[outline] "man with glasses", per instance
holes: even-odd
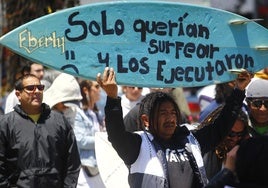
[[[80,159],[74,134],[72,128],[62,114],[55,111],[51,111],[48,105],[42,103],[44,87],[36,76],[31,74],[26,74],[19,79],[15,84],[15,93],[21,103],[14,107],[14,111],[0,117],[0,187],[50,188],[55,187],[66,187],[75,188],[77,183],[80,167]]]
[[[38,77],[41,81],[41,83],[44,76],[44,69],[43,65],[31,62],[27,62],[27,63],[22,69],[20,73],[22,75],[28,74],[32,74]],[[19,103],[18,99],[15,94],[15,88],[7,97],[5,104],[5,110],[4,108],[5,113],[7,113],[11,111],[13,111],[14,106]]]
[[[249,85],[247,89],[246,96],[246,100],[248,107],[249,118],[250,132],[252,136],[267,135],[268,135],[268,80],[262,79],[254,79]]]

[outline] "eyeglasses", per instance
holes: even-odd
[[[25,86],[22,88],[30,92],[34,92],[36,89],[36,87],[39,91],[43,91],[45,87],[46,86],[39,84],[41,85],[31,85]]]
[[[246,135],[246,131],[244,129],[243,131],[237,132],[231,131],[228,135],[228,137],[242,137]]]
[[[267,99],[265,100],[256,99],[254,100],[250,100],[250,104],[253,105],[251,106],[259,109],[262,107],[263,104],[267,110],[268,108],[268,100]]]

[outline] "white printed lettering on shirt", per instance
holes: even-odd
[[[166,158],[168,162],[180,162],[184,161],[182,162],[188,161],[188,157],[186,151],[185,153],[185,149],[181,149],[175,150],[166,149]]]

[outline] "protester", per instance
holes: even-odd
[[[97,103],[101,98],[101,89],[99,85],[96,81],[85,80],[81,80],[79,86],[80,84],[80,89],[82,97],[81,104],[82,102],[82,108],[86,115],[92,120],[94,127],[95,131],[101,131],[105,130],[104,120],[104,116],[99,109]]]
[[[149,106],[142,105],[140,111],[145,113],[139,115],[143,123],[147,130],[133,133],[125,131],[122,113],[122,108],[117,93],[117,85],[115,79],[115,71],[111,68],[106,68],[102,74],[97,74],[97,80],[100,85],[107,93],[107,100],[105,110],[105,119],[108,138],[112,145],[129,169],[129,177],[128,179],[130,187],[202,187],[207,184],[207,180],[202,158],[201,154],[209,151],[218,144],[227,134],[233,125],[237,117],[237,113],[241,109],[245,93],[244,90],[251,78],[249,73],[245,72],[239,75],[236,81],[236,87],[219,115],[212,124],[192,133],[184,126],[178,126],[181,122],[180,110],[174,100],[168,93],[158,92],[151,93],[151,102],[145,103]]]
[[[121,97],[122,99],[122,103],[121,101],[123,113],[123,117],[125,117],[132,108],[136,106],[135,105],[141,101],[144,97],[142,94],[143,87],[142,89],[142,87],[122,86],[122,89],[123,93]]]
[[[268,135],[268,80],[262,79],[254,79],[249,85],[247,89],[246,96],[246,101],[248,106],[249,120],[250,130],[249,128],[250,133],[253,136]]]
[[[77,80],[74,76],[65,73],[61,73],[61,74],[57,76],[51,85],[44,93],[44,102],[48,104],[49,105],[51,109],[56,110],[64,114],[71,126],[73,126],[77,110],[77,106],[78,108],[80,104],[80,102],[82,98],[78,81]]]
[[[206,188],[223,188],[227,186],[243,188],[264,188],[268,187],[267,175],[268,163],[268,136],[258,136],[260,137],[250,138],[242,142],[239,146],[235,146],[227,155],[226,163],[223,170],[222,170],[211,180],[209,184]]]
[[[81,161],[82,167],[79,175],[77,187],[104,187],[103,183],[98,172],[97,164],[95,154],[94,136],[96,132],[104,129],[104,125],[96,105],[96,101],[100,100],[100,90],[99,85],[95,82],[90,81],[86,80],[81,81],[80,85],[76,78],[73,76],[65,73],[61,73],[54,81],[48,90],[44,93],[44,99],[50,106],[53,109],[63,113],[73,128],[75,134]],[[82,103],[82,109],[80,107]]]
[[[95,133],[101,130],[104,130],[104,123],[101,115],[99,114],[100,112],[96,104],[97,101],[100,100],[100,88],[99,84],[95,81],[85,80],[80,81],[80,89],[82,96],[82,108],[78,108],[74,123],[74,131],[76,138],[80,155],[82,167],[80,171],[77,188],[105,188],[104,184],[100,176],[97,164],[95,152]]]
[[[43,65],[35,63],[29,62],[22,68],[21,73],[21,75],[30,74],[32,74],[36,76],[41,80],[43,79],[44,73],[44,69]],[[19,104],[19,101],[15,94],[15,88],[7,97],[5,103],[5,113],[7,113],[11,111],[13,111],[13,107],[17,104]]]
[[[75,138],[73,131],[70,125],[66,120],[63,115],[55,111],[51,111],[48,105],[42,103],[44,86],[35,75],[28,74],[19,79],[15,84],[16,96],[18,97],[20,104],[15,106],[13,111],[2,116],[0,122],[0,187],[50,188],[57,187],[75,188],[77,183],[80,167],[80,162],[79,155]]]
[[[207,176],[209,180],[217,174],[222,168],[226,160],[226,156],[229,151],[235,146],[239,144],[242,140],[247,139],[249,138],[248,125],[248,118],[246,113],[242,110],[241,109],[236,120],[231,130],[228,134],[215,149],[215,150],[210,151],[203,156],[204,164],[206,171]],[[202,123],[203,124],[207,124],[215,119],[222,108],[224,106],[222,105],[216,109],[214,113],[210,114]]]

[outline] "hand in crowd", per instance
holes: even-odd
[[[226,160],[224,164],[224,167],[232,171],[233,173],[235,170],[236,155],[238,148],[239,150],[239,145],[237,145],[233,148],[227,153]]]
[[[117,84],[115,78],[115,73],[113,68],[106,67],[103,73],[103,75],[102,76],[99,72],[96,79],[98,83],[106,93],[107,95],[108,96],[112,98],[117,98],[118,90]]]
[[[251,73],[247,71],[244,71],[240,73],[237,78],[235,82],[236,89],[237,88],[241,90],[245,90],[245,89],[250,82],[254,75]]]

